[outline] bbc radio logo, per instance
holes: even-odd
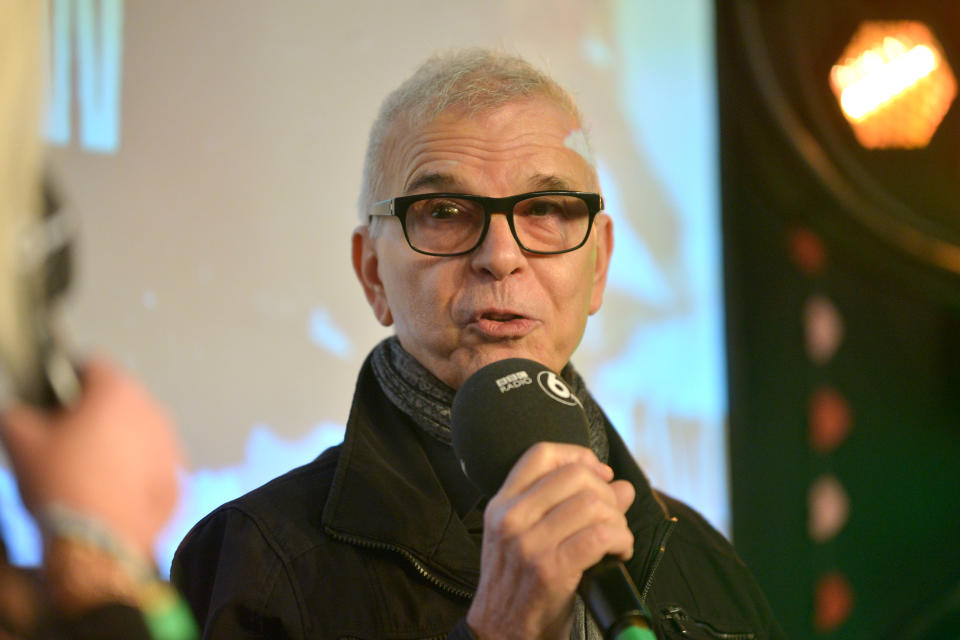
[[[124,0],[50,0],[49,36],[47,40],[49,65],[47,94],[48,100],[44,137],[52,145],[67,146],[74,138],[83,149],[103,153],[113,153],[119,148]]]
[[[562,379],[556,374],[548,370],[543,370],[537,373],[537,382],[542,391],[553,400],[569,406],[582,406],[581,402]],[[519,370],[495,380],[501,394],[533,383],[533,380],[525,370]]]
[[[503,393],[520,387],[525,385],[532,384],[532,380],[527,372],[522,370],[507,375],[496,380],[496,383],[500,392]]]

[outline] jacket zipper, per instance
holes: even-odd
[[[653,584],[655,574],[665,554],[667,541],[676,526],[678,522],[677,517],[670,517],[658,526],[659,530],[657,538],[655,542],[656,556],[655,556],[643,588],[640,595],[641,601],[645,603],[650,590]]]
[[[327,529],[327,533],[335,539],[358,546],[376,550],[389,551],[399,554],[406,559],[423,578],[438,588],[456,596],[471,600],[476,592],[460,588],[431,573],[413,554],[401,547],[386,543],[370,541],[366,539],[343,534]]]
[[[664,618],[672,622],[676,628],[682,635],[686,635],[688,631],[685,621],[692,622],[710,636],[719,640],[754,640],[756,636],[753,632],[732,633],[719,631],[709,624],[701,622],[691,617],[681,608],[677,606],[668,606],[661,611]]]
[[[398,554],[405,558],[423,578],[440,589],[449,593],[468,600],[473,598],[475,592],[457,587],[434,575],[414,556],[409,551],[398,546],[380,542],[376,542],[327,529],[327,533],[337,540],[369,549],[390,551]],[[655,574],[665,554],[666,543],[678,522],[677,517],[670,517],[660,525],[660,529],[656,542],[656,555],[641,593],[641,601],[645,602],[654,580]],[[732,636],[726,640],[736,640],[742,636]],[[752,637],[751,633],[744,637]]]

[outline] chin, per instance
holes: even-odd
[[[485,366],[503,360],[511,358],[521,358],[535,361],[558,371],[562,366],[558,368],[543,355],[517,345],[503,344],[485,345],[483,348],[471,351],[470,356],[460,369],[460,376],[457,387],[474,373]]]

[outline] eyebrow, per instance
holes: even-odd
[[[571,182],[555,174],[538,174],[531,177],[529,181],[532,189],[548,191],[554,190],[580,190],[573,188]]]
[[[431,188],[439,191],[460,192],[460,181],[451,174],[437,172],[429,172],[415,178],[405,190],[408,194],[424,188]],[[531,189],[535,191],[575,190],[570,181],[555,174],[544,174],[536,173],[528,181]]]
[[[409,194],[426,187],[441,191],[456,191],[459,181],[450,174],[438,172],[429,172],[416,177],[407,187],[405,191]]]

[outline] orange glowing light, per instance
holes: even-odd
[[[830,71],[830,85],[859,142],[867,148],[919,148],[927,145],[949,108],[956,94],[956,81],[940,46],[924,23],[908,21],[889,22],[867,21],[860,26],[841,57]]]

